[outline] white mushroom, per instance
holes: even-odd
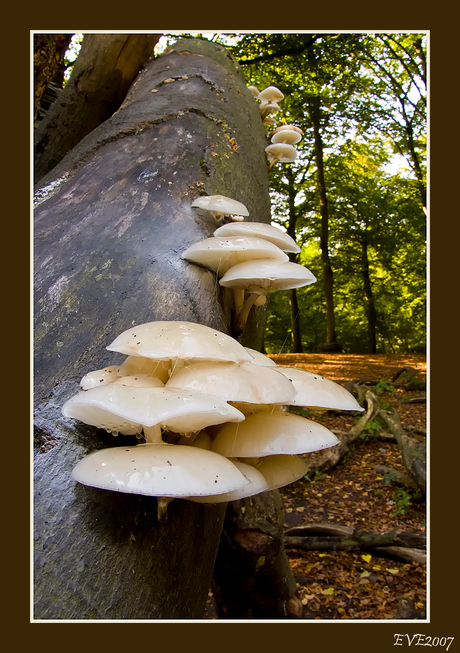
[[[218,495],[244,487],[249,481],[231,461],[213,452],[196,447],[177,445],[145,443],[130,447],[118,447],[99,450],[88,455],[77,464],[72,473],[73,480],[85,485],[113,491],[158,497],[158,513],[161,520],[170,500],[177,497]]]
[[[137,387],[111,384],[80,392],[65,403],[62,409],[63,415],[106,430],[113,433],[119,432],[126,435],[138,434],[143,430],[146,441],[162,443],[161,429],[183,434],[196,432],[208,426],[244,419],[244,415],[224,400],[212,395],[200,395],[194,392],[162,387]]]
[[[192,207],[204,209],[210,212],[213,217],[218,221],[219,221],[226,216],[231,216],[233,220],[243,216],[248,216],[249,213],[245,205],[238,201],[222,195],[213,195],[211,196],[203,196],[198,198],[192,203]]]
[[[164,383],[158,378],[153,376],[138,374],[139,375],[132,374],[134,375],[129,375],[117,377],[113,383],[114,386],[123,385],[121,386],[136,387],[155,387],[159,388],[164,387]]]
[[[273,143],[264,149],[270,162],[269,170],[276,162],[285,162],[290,163],[296,160],[297,156],[297,152],[296,148],[292,145],[288,143]]]
[[[245,301],[241,310],[237,312],[236,329],[241,331],[245,325],[252,306],[259,296],[265,297],[274,290],[283,290],[305,286],[315,282],[316,278],[306,267],[289,261],[280,263],[267,259],[261,259],[241,263],[230,268],[219,281],[220,285],[249,293],[249,295]]]
[[[281,108],[277,102],[273,101],[272,102],[268,101],[262,101],[259,107],[260,114],[263,121],[266,122],[269,114],[278,112]],[[259,98],[260,100],[260,95]]]
[[[294,145],[301,140],[302,134],[295,130],[284,128],[280,128],[282,129],[275,130],[271,138],[271,143],[285,143]]]
[[[247,87],[255,99],[257,99],[260,93],[260,91],[254,85],[250,85]]]
[[[240,402],[260,404],[287,404],[293,399],[295,392],[292,384],[276,367],[259,365],[250,363],[200,362],[183,368],[176,373],[172,375],[166,386],[167,389],[179,389],[183,391],[190,391],[205,396],[209,394],[222,398],[229,402]]]
[[[276,87],[271,85],[267,87],[259,93],[259,99],[263,102],[279,102],[284,98],[284,94]]]
[[[284,262],[289,260],[288,256],[276,246],[264,239],[253,236],[218,237],[214,236],[195,243],[185,250],[182,255],[183,259],[208,268],[214,270],[219,276],[223,276],[227,270],[238,263],[256,259],[271,259]]]
[[[339,384],[321,376],[298,368],[286,367],[279,366],[276,368],[292,382],[297,394],[289,405],[306,407],[311,408],[326,408],[338,410],[342,410],[363,411],[364,409],[356,400],[354,396]]]
[[[83,391],[95,387],[107,384],[114,382],[119,375],[119,366],[113,365],[115,366],[109,366],[102,369],[93,371],[86,374],[81,380],[80,385]]]
[[[259,494],[270,489],[265,477],[256,467],[234,459],[233,463],[248,480],[248,484],[239,488],[222,494],[210,496],[194,496],[186,497],[190,500],[202,503],[219,503],[238,500]]]
[[[278,368],[276,362],[266,355],[258,351],[248,347],[245,347],[246,351],[251,354],[254,359],[254,363],[261,366],[277,367],[281,372],[282,368]]]
[[[216,360],[240,362],[246,361],[251,362],[252,358],[240,343],[233,338],[210,327],[195,323],[183,321],[156,321],[135,326],[123,332],[106,349],[133,356],[149,358],[158,361],[176,361],[177,359],[189,361],[204,360]]]
[[[129,355],[119,367],[119,376],[143,375],[157,378],[164,383],[168,380],[171,370],[171,360],[156,360],[146,357]]]
[[[291,252],[296,253],[300,252],[300,248],[290,236],[280,228],[270,224],[255,222],[241,222],[239,223],[228,223],[217,228],[214,232],[214,237],[249,236],[254,236],[269,241],[285,252]]]
[[[212,444],[212,450],[229,458],[257,458],[279,454],[301,454],[321,450],[336,445],[339,441],[333,433],[319,423],[291,413],[276,411],[260,411],[246,417],[244,421],[237,425],[226,424],[219,428]]]
[[[280,454],[263,457],[251,464],[263,475],[268,485],[268,489],[271,490],[283,487],[305,476],[308,471],[308,467],[302,459],[295,455],[284,455]]]

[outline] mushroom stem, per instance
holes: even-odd
[[[170,502],[174,500],[174,497],[157,497],[157,513],[159,522],[164,522],[167,517],[167,508]]]
[[[144,426],[143,429],[146,442],[151,443],[163,443],[161,428],[159,424],[149,427]]]
[[[259,295],[252,292],[245,301],[242,309],[237,315],[236,323],[237,327],[237,331],[242,331],[245,326],[251,309],[255,301],[258,299]]]
[[[242,311],[244,304],[244,289],[234,289],[234,308],[237,315]]]
[[[268,171],[270,171],[273,166],[274,165],[279,161],[279,157],[275,157],[271,162],[268,168]]]

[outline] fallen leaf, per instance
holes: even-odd
[[[365,562],[369,563],[372,558],[373,557],[369,554],[362,554],[361,557]]]

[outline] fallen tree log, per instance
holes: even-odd
[[[395,412],[391,413],[380,409],[380,414],[386,422],[391,431],[394,435],[401,449],[403,461],[406,468],[420,490],[424,493],[426,492],[426,442],[418,440],[407,435],[404,431],[400,422],[399,415]]]
[[[191,203],[199,193],[223,194],[240,199],[257,221],[270,222],[270,211],[264,129],[256,103],[247,88],[244,76],[225,47],[199,39],[186,39],[147,66],[137,78],[120,110],[77,144],[40,183],[35,192],[34,294],[35,382],[34,390],[36,446],[34,467],[34,618],[76,620],[202,618],[225,513],[225,503],[210,507],[179,499],[171,502],[166,523],[158,524],[156,498],[112,492],[75,484],[70,471],[80,459],[93,450],[122,443],[100,430],[62,418],[62,404],[79,389],[79,381],[86,372],[118,362],[105,348],[116,336],[133,325],[154,320],[188,320],[229,332],[230,311],[212,272],[181,260],[183,248],[212,234],[217,222],[210,216],[198,216]],[[245,328],[245,345],[261,348],[265,323],[264,307],[258,307]],[[230,144],[229,136],[237,138],[237,150]]]
[[[332,551],[345,550],[349,551],[363,549],[379,550],[383,554],[390,554],[401,558],[411,556],[414,560],[414,555],[407,551],[416,550],[420,560],[425,556],[426,536],[422,534],[392,530],[384,533],[374,533],[337,524],[321,523],[312,523],[286,530],[284,539],[285,547],[302,550],[328,550]],[[401,553],[402,548],[405,552]]]

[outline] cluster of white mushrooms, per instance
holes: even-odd
[[[306,267],[290,261],[286,252],[298,253],[301,249],[290,236],[274,225],[256,222],[244,222],[244,217],[249,215],[245,206],[235,200],[218,195],[202,197],[194,201],[191,206],[211,211],[217,220],[229,215],[233,220],[221,225],[214,232],[213,236],[193,244],[183,252],[182,259],[212,270],[217,274],[221,286],[233,289],[234,328],[237,333],[243,330],[253,305],[265,305],[268,294],[273,291],[300,287],[308,285],[316,281],[316,277]]]
[[[271,144],[266,147],[265,151],[270,162],[269,171],[272,166],[278,162],[283,162],[290,163],[296,160],[297,156],[297,151],[294,145],[301,140],[303,134],[302,130],[294,125],[286,124],[288,125],[281,125],[272,131],[271,138]],[[284,97],[283,93],[275,86],[270,86],[260,92],[255,86],[251,85],[248,88],[256,100],[260,100],[259,110],[264,123],[268,125],[275,125],[276,121],[271,114],[278,112],[280,109],[279,103]]]
[[[98,450],[83,458],[73,470],[73,479],[85,485],[116,491],[158,497],[158,518],[163,519],[169,502],[178,497],[202,503],[216,503],[244,498],[289,484],[305,475],[308,467],[298,455],[334,446],[338,441],[334,434],[317,422],[286,411],[286,406],[303,406],[313,408],[361,411],[360,405],[346,389],[323,377],[294,368],[279,367],[270,357],[243,346],[228,335],[203,325],[181,321],[158,321],[135,326],[119,335],[106,349],[127,355],[123,363],[87,373],[81,381],[81,391],[66,402],[62,410],[64,416],[104,429],[112,434],[133,435],[146,441],[133,446],[120,446]]]

